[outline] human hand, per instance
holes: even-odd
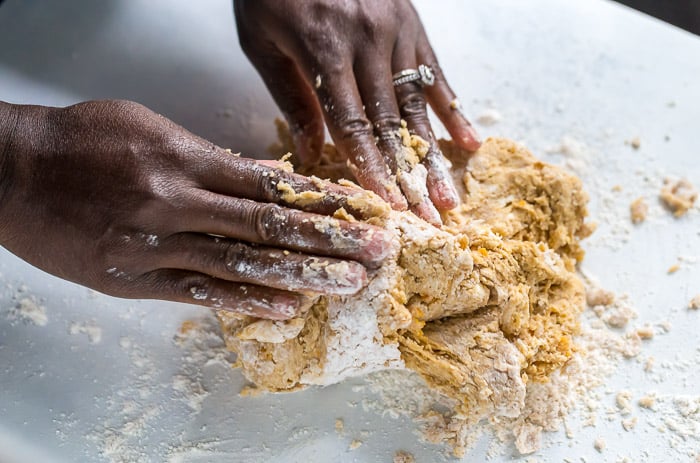
[[[439,150],[427,116],[426,101],[430,104],[458,145],[474,152],[480,145],[477,134],[462,114],[455,96],[446,81],[418,16],[409,0],[234,0],[239,38],[244,51],[257,69],[289,123],[301,164],[313,164],[318,160],[324,137],[324,120],[339,151],[348,158],[360,184],[378,194],[399,210],[409,207],[418,215],[435,224],[441,223],[437,209],[451,209],[460,201],[449,173],[449,164]],[[397,132],[402,118],[407,122],[409,130],[428,141],[431,147],[422,162],[427,171],[427,184],[419,195],[408,191],[399,174],[401,145]],[[435,73],[435,85],[422,87],[415,82],[394,87],[392,76],[401,70],[417,68],[419,64],[429,65]]]
[[[117,297],[148,298],[194,303],[266,318],[286,319],[297,314],[305,300],[303,293],[352,294],[366,283],[365,267],[379,263],[388,254],[390,236],[382,230],[361,222],[353,223],[328,217],[341,206],[358,217],[365,213],[353,205],[354,194],[367,195],[363,190],[324,183],[228,153],[136,103],[117,101],[87,102],[62,109],[0,104],[0,137],[0,244],[30,263],[50,273]],[[324,197],[301,208],[285,201],[278,186],[280,182],[296,191],[322,191]]]

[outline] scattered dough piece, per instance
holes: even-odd
[[[587,290],[586,293],[586,299],[587,305],[591,307],[598,306],[608,306],[612,305],[615,301],[615,294],[612,292],[599,287],[595,287]]]
[[[342,434],[344,430],[344,421],[341,419],[336,419],[335,422],[335,430],[338,434]]]
[[[625,415],[631,413],[631,402],[632,394],[629,390],[624,390],[619,392],[616,396],[616,403],[617,407],[620,411],[621,414]]]
[[[691,309],[700,309],[700,294],[699,294],[694,297],[691,300],[688,305],[688,308]]]
[[[397,451],[394,456],[393,459],[393,463],[415,463],[415,457],[410,453],[403,451]]]
[[[629,417],[631,418],[623,419],[621,423],[624,430],[629,432],[635,428],[638,420],[637,417]]]
[[[350,443],[349,448],[350,450],[354,450],[358,448],[363,445],[363,442],[359,440],[355,439]]]
[[[634,149],[636,150],[640,148],[641,144],[640,138],[638,137],[634,137],[629,141],[629,145]]]
[[[653,410],[656,403],[656,398],[654,394],[650,394],[648,395],[643,397],[639,399],[638,403],[640,407]]]
[[[694,203],[698,196],[698,192],[688,180],[684,179],[673,181],[666,177],[660,194],[660,198],[673,213],[675,217],[680,217],[687,213]]]
[[[15,306],[8,313],[7,318],[12,321],[15,320],[20,320],[26,323],[30,323],[34,325],[44,327],[48,322],[48,318],[45,307],[41,305],[32,297],[26,297],[19,300]]]
[[[654,332],[652,327],[648,325],[646,325],[636,329],[636,333],[642,340],[646,340],[653,339],[654,335]]]
[[[604,439],[599,437],[595,440],[593,445],[596,450],[601,453],[603,452],[603,451],[606,447],[606,443]]]
[[[639,197],[631,203],[630,208],[631,221],[635,224],[638,224],[646,220],[649,208],[648,205],[643,197]]]
[[[680,270],[680,265],[678,264],[674,264],[668,268],[667,272],[668,274],[672,274]]]

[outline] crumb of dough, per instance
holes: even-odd
[[[349,450],[355,450],[364,444],[363,443],[363,442],[359,440],[355,439],[349,444]]]
[[[638,417],[631,417],[621,421],[622,426],[624,430],[628,432],[634,429],[635,428],[638,421]]]
[[[676,181],[666,178],[660,194],[660,198],[669,209],[673,212],[675,217],[680,217],[686,214],[693,205],[698,195],[698,193],[694,186],[686,179],[681,179]]]
[[[680,270],[680,265],[678,264],[674,264],[668,268],[667,271],[668,274],[672,274]]]
[[[594,448],[600,453],[601,453],[605,450],[606,446],[606,442],[603,438],[599,437],[600,438],[596,438],[593,444]]]
[[[74,322],[70,324],[69,329],[69,334],[73,335],[82,334],[87,335],[88,339],[91,344],[99,344],[102,339],[102,331],[101,327],[97,326],[95,322],[91,321],[92,322]]]
[[[393,459],[393,463],[415,463],[415,457],[411,453],[404,451],[399,450],[395,452]]]
[[[42,327],[48,324],[48,317],[46,313],[46,308],[35,300],[34,297],[25,297],[20,299],[15,306],[9,310],[7,317],[10,321],[18,320],[38,326]]]
[[[640,327],[635,330],[636,334],[643,340],[646,340],[653,339],[654,335],[654,331],[652,327],[648,325],[647,325]]]
[[[628,142],[631,147],[636,150],[638,150],[639,149],[641,145],[641,141],[639,137],[634,137]]]
[[[589,307],[600,306],[608,306],[612,305],[615,301],[615,294],[612,292],[599,287],[594,287],[586,290],[586,302]]]
[[[639,197],[631,203],[630,208],[630,214],[632,223],[638,224],[646,220],[649,209],[648,205],[643,197]]]
[[[469,425],[490,417],[518,418],[524,407],[529,384],[544,383],[572,357],[586,296],[575,266],[584,257],[579,242],[593,231],[584,222],[588,197],[576,177],[537,159],[523,147],[506,139],[489,138],[471,157],[451,142],[440,141],[440,148],[453,164],[453,176],[463,203],[443,215],[444,226],[438,229],[409,212],[390,211],[372,222],[395,235],[387,258],[379,268],[368,271],[368,285],[356,294],[345,296],[316,296],[301,317],[303,325],[296,336],[279,338],[276,331],[256,330],[256,335],[243,340],[238,334],[259,320],[225,311],[217,311],[228,349],[235,352],[244,376],[262,390],[287,391],[337,383],[349,377],[387,369],[410,369],[421,375],[431,388],[450,399],[456,416],[464,421],[454,425],[467,430]],[[435,440],[449,443],[457,456],[464,455],[467,434],[447,427],[435,428]],[[334,148],[327,146],[318,167],[332,178],[353,178],[345,163],[334,164]],[[401,132],[402,143],[413,154],[405,157],[407,163],[420,160],[426,145],[414,136]],[[534,433],[520,432],[522,449],[534,449],[539,443]]]
[[[341,419],[337,419],[336,418],[334,427],[337,434],[342,434],[344,430],[344,421]]]
[[[655,361],[655,357],[651,356],[649,356],[646,361],[644,367],[644,371],[647,372],[651,372],[653,369]]]
[[[610,189],[614,192],[619,192],[623,191],[623,187],[621,185],[617,184],[618,185],[615,185]]]
[[[631,391],[624,390],[619,392],[616,396],[616,403],[617,407],[620,411],[621,414],[625,415],[631,413],[631,403],[632,395]]]
[[[689,303],[688,306],[689,309],[700,309],[700,294],[698,294],[692,298]]]
[[[647,409],[651,409],[653,410],[656,403],[656,396],[653,394],[649,394],[639,399],[638,404],[641,407]]]

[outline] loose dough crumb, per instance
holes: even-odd
[[[621,423],[624,430],[629,432],[635,428],[638,421],[638,417],[629,417],[631,418],[623,419]]]
[[[667,272],[668,274],[672,274],[676,272],[681,268],[679,264],[674,264],[668,268]]]
[[[48,322],[48,318],[45,307],[41,305],[32,297],[26,297],[19,300],[15,306],[9,310],[7,317],[10,321],[18,320],[38,326],[45,326]]]
[[[670,179],[666,178],[660,194],[660,198],[676,217],[680,217],[686,214],[693,205],[698,196],[698,192],[688,180],[684,179],[673,181]]]
[[[595,440],[593,445],[596,450],[600,453],[604,451],[606,447],[606,443],[604,439],[599,437]]]
[[[344,430],[344,421],[341,419],[336,419],[335,422],[335,430],[338,434],[342,434]]]
[[[410,453],[403,451],[397,451],[394,456],[393,459],[393,463],[415,463],[415,457]]]
[[[631,221],[635,224],[638,224],[646,220],[649,208],[648,205],[643,197],[639,197],[631,203],[630,208]]]
[[[629,141],[629,145],[634,149],[636,150],[640,148],[641,144],[640,138],[638,137],[634,137]]]
[[[639,399],[638,403],[640,407],[653,410],[656,402],[656,398],[654,394],[650,394]]]
[[[698,294],[689,301],[688,308],[691,309],[700,309],[700,294]]]
[[[364,444],[363,443],[363,442],[359,440],[355,439],[350,444],[348,448],[350,449],[348,450],[355,450]]]

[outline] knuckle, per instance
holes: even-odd
[[[398,103],[405,117],[418,116],[424,116],[426,112],[426,101],[424,96],[421,91],[417,89],[413,89],[413,90],[405,92],[398,97]]]
[[[371,136],[373,132],[373,127],[369,120],[366,117],[360,116],[353,112],[343,111],[337,114],[335,118],[337,129],[341,138],[345,139]]]
[[[288,226],[288,218],[283,208],[274,204],[267,204],[258,208],[254,215],[254,223],[257,234],[260,240],[264,242],[279,240],[287,230]]]

